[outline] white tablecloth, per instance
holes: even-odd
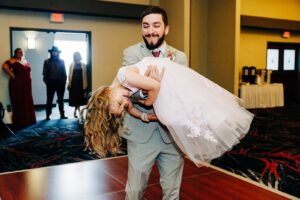
[[[243,106],[246,108],[262,108],[273,107],[284,106],[284,97],[283,84],[279,83],[272,83],[274,84],[256,85],[242,85],[240,88],[240,96],[242,100],[243,98]]]

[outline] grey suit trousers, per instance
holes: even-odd
[[[179,199],[179,194],[182,176],[183,168],[183,160],[182,155],[179,151],[177,146],[173,143],[165,143],[161,137],[157,128],[153,133],[150,140],[146,144],[134,142],[130,140],[127,141],[129,169],[128,170],[128,177],[126,187],[126,199],[131,200],[138,200],[142,199],[145,188],[151,172],[153,165],[157,159],[157,166],[160,173],[160,183],[163,190],[163,200],[170,200]]]

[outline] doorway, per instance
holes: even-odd
[[[298,88],[300,87],[300,43],[288,43],[272,42],[268,42],[267,47],[267,69],[272,71],[272,82],[283,83],[284,89],[284,98],[285,104],[292,104],[300,102],[300,93]]]
[[[57,46],[61,52],[60,58],[64,60],[66,68],[67,74],[70,73],[68,69],[73,60],[73,53],[77,51],[81,53],[82,57],[82,62],[86,63],[87,69],[88,91],[89,93],[92,90],[91,85],[91,73],[92,69],[91,62],[91,32],[87,31],[79,31],[44,29],[20,28],[14,27],[10,27],[11,49],[12,56],[14,49],[18,48],[22,48],[24,53],[24,58],[29,62],[31,69],[32,86],[32,90],[33,98],[35,106],[44,106],[46,103],[46,87],[43,81],[43,77],[42,73],[43,69],[43,64],[45,59],[49,58],[50,55],[48,51],[53,46]],[[63,99],[68,100],[69,96],[67,88]],[[52,102],[55,103],[56,101],[56,96]]]
[[[91,62],[91,32],[87,31],[74,31],[64,30],[42,29],[21,28],[15,27],[10,28],[11,48],[11,52],[12,56],[15,48],[22,48],[24,53],[24,57],[29,63],[31,68],[32,90],[33,101],[37,111],[45,108],[46,101],[47,97],[46,92],[46,86],[43,81],[43,65],[45,60],[50,57],[50,53],[47,51],[56,45],[60,51],[60,58],[64,60],[66,68],[67,75],[69,75],[69,67],[73,60],[73,52],[79,51],[82,57],[82,62],[86,64],[87,70],[88,93],[92,90],[91,85],[92,81],[91,76],[92,67]],[[67,102],[69,98],[69,92],[66,88],[65,92],[64,99]],[[39,112],[43,114],[37,115],[37,119],[45,119],[44,112]],[[53,100],[54,106],[56,103],[57,97],[55,96]],[[65,111],[70,110],[67,105],[65,102]],[[58,108],[53,108],[53,114],[55,114]]]

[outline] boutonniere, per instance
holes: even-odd
[[[170,50],[167,51],[167,56],[171,61],[175,61],[175,52]]]

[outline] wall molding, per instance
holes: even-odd
[[[300,31],[300,21],[287,20],[281,19],[270,18],[253,16],[241,15],[241,25],[242,27],[246,27],[261,28],[278,30],[289,31]]]

